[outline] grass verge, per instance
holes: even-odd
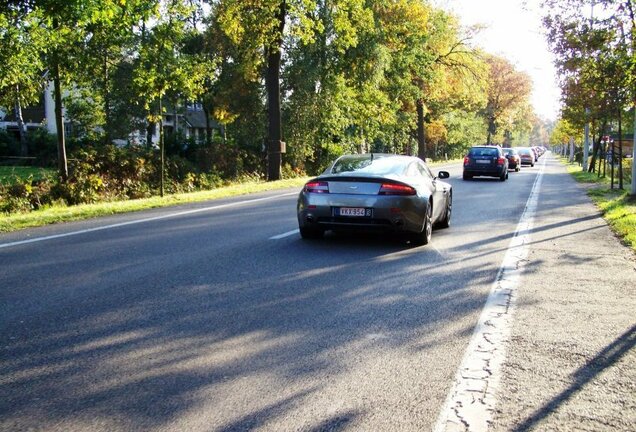
[[[306,177],[270,182],[255,182],[245,183],[223,187],[207,191],[169,195],[162,197],[154,197],[143,199],[80,205],[76,206],[55,206],[23,214],[13,214],[6,216],[0,216],[0,232],[9,232],[27,228],[69,221],[74,221],[103,216],[150,209],[225,198],[253,193],[297,187],[299,188],[306,182]]]
[[[627,188],[626,190],[614,189],[610,189],[610,180],[606,177],[600,177],[595,173],[584,172],[578,164],[570,164],[563,158],[562,162],[567,165],[568,172],[579,182],[594,184],[588,191],[588,194],[601,211],[610,226],[613,230],[623,241],[627,245],[636,251],[636,197],[629,195],[630,184],[623,185]]]
[[[0,166],[0,183],[5,184],[10,184],[17,178],[24,180],[30,177],[36,180],[54,176],[56,172],[54,169],[49,169],[36,167],[18,166]]]

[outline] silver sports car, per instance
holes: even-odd
[[[298,198],[297,213],[301,237],[307,239],[320,238],[326,230],[343,230],[356,229],[388,231],[406,234],[413,243],[420,245],[427,244],[431,238],[433,226],[449,227],[452,210],[452,185],[440,180],[450,177],[448,172],[440,171],[436,177],[421,159],[414,157],[371,153],[373,154],[345,155],[340,157],[322,174],[306,183]]]

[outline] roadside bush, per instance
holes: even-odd
[[[53,184],[50,178],[34,180],[30,177],[23,180],[16,177],[10,185],[6,186],[0,185],[0,212],[7,213],[12,213],[27,212],[32,210],[36,210],[52,202],[53,196],[51,192]]]
[[[298,167],[293,167],[289,164],[283,164],[282,169],[282,178],[287,179],[302,177],[306,175],[302,169]]]
[[[69,169],[69,184],[75,184],[65,191],[65,195],[73,201],[78,200],[85,202],[91,202],[100,197],[106,200],[140,198],[149,196],[154,185],[158,184],[158,171],[153,160],[153,151],[144,148],[133,146],[120,148],[112,145],[97,146],[80,148],[72,154],[74,160]]]
[[[13,135],[9,133],[4,129],[0,129],[0,158],[4,156],[19,156],[19,144]]]
[[[55,135],[51,134],[44,128],[37,129],[28,131],[27,136],[28,150],[29,156],[36,157],[34,165],[42,167],[52,167],[56,166],[57,156],[57,139]]]
[[[74,140],[69,151],[69,177],[65,183],[54,177],[35,180],[31,177],[22,180],[17,177],[4,186],[0,185],[0,212],[11,213],[35,210],[54,203],[73,205],[108,201],[145,198],[158,194],[160,183],[160,164],[158,150],[137,146],[93,145],[81,140]],[[257,154],[251,156],[244,150],[240,150],[230,145],[216,142],[212,147],[189,141],[187,147],[178,155],[166,157],[165,176],[165,189],[168,194],[213,189],[233,181],[245,182],[262,180],[262,176],[256,168],[262,162]],[[53,165],[57,157],[56,143],[53,137],[42,132],[32,135],[40,152],[42,162],[48,157]],[[296,177],[303,174],[287,165],[283,168],[285,178]]]

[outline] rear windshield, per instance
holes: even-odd
[[[497,148],[480,147],[470,148],[469,155],[472,156],[484,156],[495,157],[499,156]]]
[[[519,153],[522,154],[526,155],[531,154],[531,150],[527,148],[523,148],[519,150]]]
[[[345,156],[339,159],[334,165],[331,170],[331,174],[350,173],[363,173],[382,176],[390,174],[402,175],[405,171],[406,165],[403,161],[398,161],[394,158],[383,157],[376,155],[373,156],[367,154],[363,155],[357,155]]]
[[[508,148],[503,148],[503,151],[505,155],[513,155],[518,154],[517,150],[516,149]]]

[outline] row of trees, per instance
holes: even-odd
[[[589,123],[594,145],[588,170],[593,172],[599,168],[597,163],[603,136],[615,133],[622,138],[625,130],[636,128],[636,23],[635,18],[636,2],[632,0],[572,0],[564,1],[548,0],[543,3],[547,13],[544,22],[552,49],[557,58],[557,65],[561,81],[563,105],[562,118],[556,130],[559,134],[571,136],[581,135],[585,125]],[[619,146],[618,151],[620,188],[622,188],[622,159]],[[632,174],[632,194],[636,194],[636,175]]]
[[[382,151],[416,154],[421,157],[460,156],[468,145],[485,142],[515,143],[546,142],[544,129],[528,103],[532,82],[506,60],[479,51],[470,45],[473,29],[463,29],[455,16],[422,0],[258,0],[10,0],[0,5],[0,106],[14,110],[20,123],[20,108],[36,102],[45,83],[53,81],[55,90],[59,167],[62,178],[67,176],[62,106],[66,106],[66,116],[95,141],[107,143],[158,123],[161,132],[162,113],[191,101],[201,101],[208,119],[213,118],[226,127],[227,141],[215,150],[222,154],[228,147],[245,155],[244,170],[267,172],[269,180],[280,178],[282,161],[296,171],[317,172],[340,153],[355,151]],[[209,125],[205,142],[212,147],[212,135]]]

